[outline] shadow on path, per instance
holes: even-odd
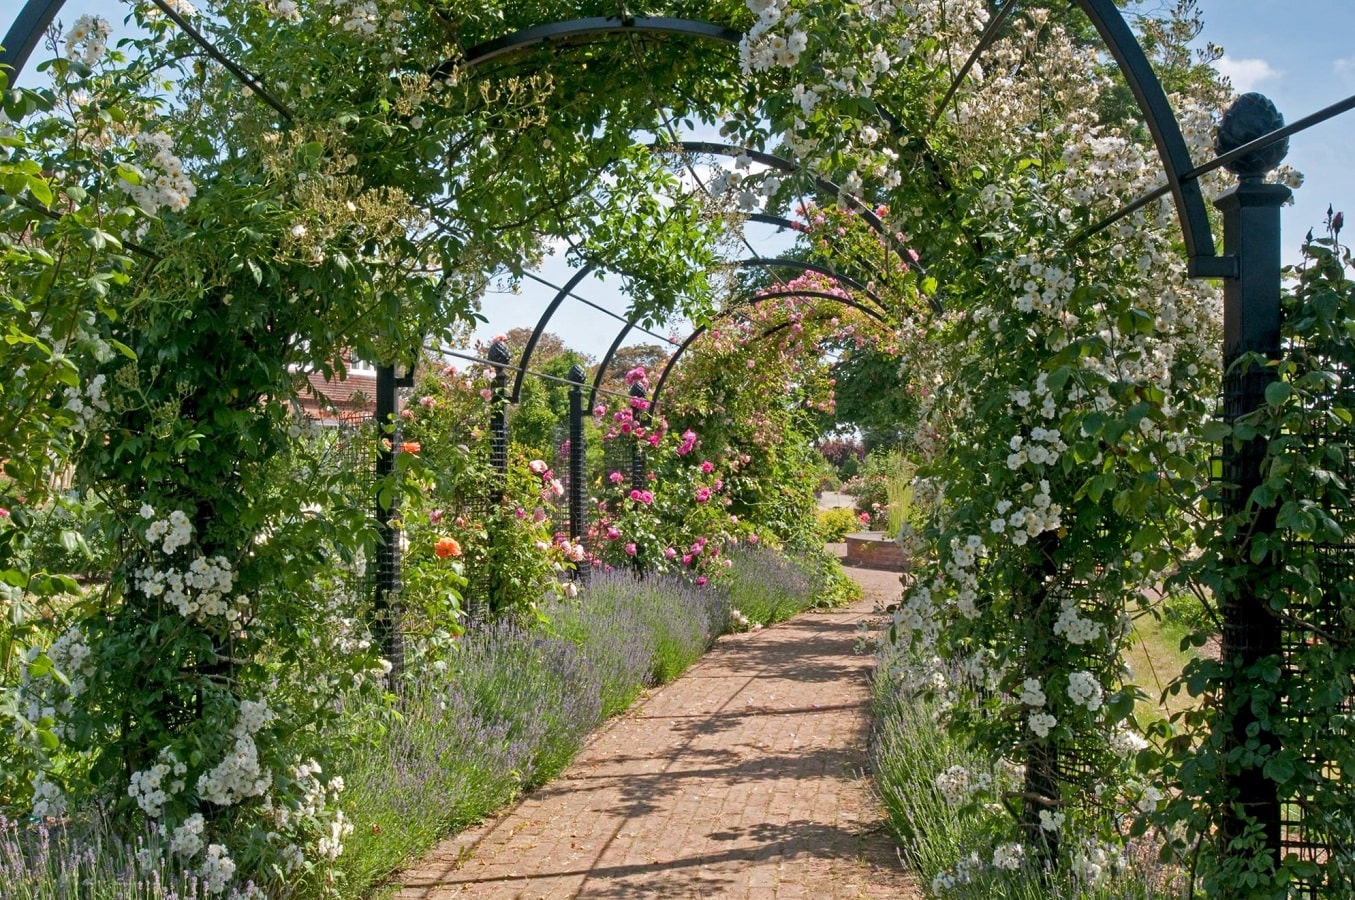
[[[612,721],[595,737],[560,779],[537,790],[502,815],[445,842],[403,875],[399,898],[406,900],[459,897],[520,898],[911,898],[920,896],[900,864],[864,774],[867,766],[869,658],[854,652],[874,600],[889,600],[898,578],[868,571],[861,576],[868,599],[842,611],[809,614],[760,632],[726,637],[685,676],[653,693],[628,714]]]

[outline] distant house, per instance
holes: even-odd
[[[301,410],[305,417],[327,425],[358,422],[375,417],[376,408],[376,370],[372,365],[346,357],[344,361],[347,376],[340,380],[329,380],[322,372],[307,373],[307,385],[302,389]]]

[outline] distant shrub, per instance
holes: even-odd
[[[834,509],[820,510],[817,515],[817,528],[820,535],[825,542],[838,542],[843,540],[847,534],[857,531],[863,527],[857,515],[852,509],[843,507]]]

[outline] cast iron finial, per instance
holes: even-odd
[[[574,364],[569,370],[567,374],[567,380],[574,384],[581,385],[585,382],[586,376],[586,371],[580,364]]]
[[[638,398],[645,396],[646,392],[645,386],[638,381],[631,384],[629,391],[629,396]]]
[[[511,354],[506,344],[502,341],[495,341],[490,347],[488,351],[488,358],[491,363],[498,365],[505,365],[511,362]]]
[[[1224,114],[1217,131],[1215,149],[1220,154],[1229,152],[1282,127],[1285,120],[1272,102],[1262,94],[1252,92],[1241,95]],[[1278,167],[1288,153],[1289,143],[1287,138],[1253,151],[1229,163],[1228,169],[1243,178],[1259,178]]]

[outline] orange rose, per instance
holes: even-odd
[[[436,556],[440,558],[448,558],[459,557],[462,553],[462,549],[459,543],[456,539],[449,537],[445,537],[438,540],[434,549]]]
[[[421,444],[418,442],[404,442],[400,444],[400,450],[405,453],[416,454],[421,451]]]

